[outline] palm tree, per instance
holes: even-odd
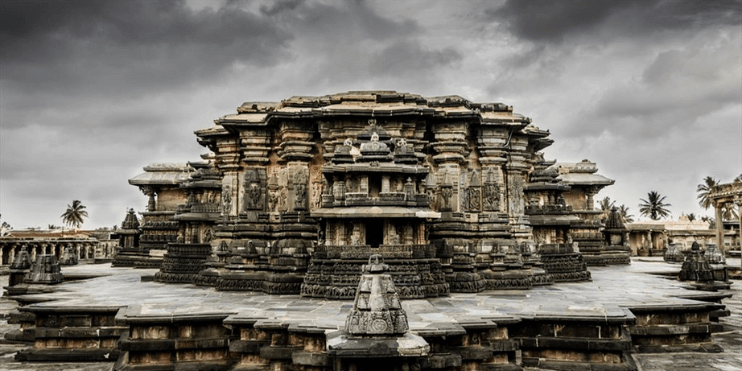
[[[661,218],[669,216],[670,212],[665,208],[672,205],[670,204],[666,204],[663,202],[666,196],[661,196],[658,192],[654,191],[650,191],[648,194],[648,200],[640,199],[643,203],[639,205],[640,211],[640,215],[644,216],[648,216],[651,220],[658,220]]]
[[[712,205],[712,201],[708,197],[710,192],[713,187],[719,184],[718,181],[710,176],[706,176],[704,179],[704,183],[697,185],[697,192],[699,192],[697,197],[700,201],[699,200],[699,205],[705,209],[707,209]]]
[[[709,229],[715,229],[716,227],[715,219],[713,217],[703,216],[701,219],[701,221],[708,222],[709,224]]]
[[[720,183],[717,180],[709,176],[704,178],[704,183],[698,185],[697,190],[700,194],[696,197],[700,200],[698,204],[706,209],[712,206],[712,200],[708,196],[714,186],[716,186]],[[726,204],[721,206],[722,212],[722,219],[727,220],[738,219],[739,217],[736,212],[733,204]]]
[[[722,208],[722,219],[725,220],[730,220],[739,219],[739,217],[735,209],[735,205],[732,203],[726,203]]]
[[[603,213],[601,217],[602,219],[606,219],[609,217],[611,209],[614,205],[616,201],[612,202],[611,201],[609,197],[606,197],[599,201],[599,205],[601,210]]]
[[[629,208],[622,204],[619,208],[618,211],[624,223],[632,223],[634,222],[633,215],[629,214]]]
[[[74,226],[78,229],[83,223],[83,217],[88,217],[88,213],[84,210],[87,206],[82,205],[81,201],[77,200],[73,200],[72,206],[67,205],[67,210],[61,216],[64,223],[69,226]]]
[[[688,221],[691,222],[695,221],[697,218],[695,214],[693,213],[689,213],[691,214],[687,214]]]

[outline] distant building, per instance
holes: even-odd
[[[73,231],[57,230],[12,230],[0,238],[0,258],[2,265],[10,265],[16,255],[24,248],[31,256],[33,260],[37,254],[53,254],[59,258],[66,248],[70,248],[80,261],[94,262],[96,259],[101,260],[111,259],[115,252],[115,241],[110,239],[112,231],[102,230],[77,230]]]

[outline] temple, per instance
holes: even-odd
[[[599,175],[593,162],[565,163],[544,160],[543,150],[552,144],[549,132],[532,125],[531,119],[513,112],[513,107],[498,103],[474,103],[458,96],[428,97],[391,91],[357,91],[317,97],[297,96],[278,102],[248,102],[215,121],[213,126],[195,132],[199,143],[212,151],[196,164],[152,164],[130,182],[150,197],[137,247],[119,247],[123,257],[113,265],[160,266],[155,281],[188,282],[213,286],[218,290],[240,290],[300,294],[311,298],[350,299],[355,297],[362,266],[376,253],[385,260],[401,298],[420,298],[493,289],[523,289],[560,282],[590,280],[586,266],[628,262],[628,253],[618,256],[606,253],[600,212],[593,209],[594,194],[614,181]]]

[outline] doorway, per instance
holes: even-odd
[[[378,248],[383,242],[384,231],[383,228],[383,219],[369,219],[366,223],[366,239],[365,244],[370,246],[374,248]]]

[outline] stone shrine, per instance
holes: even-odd
[[[688,281],[696,288],[702,290],[713,290],[729,288],[731,284],[728,279],[726,268],[723,264],[711,264],[705,256],[705,251],[701,250],[698,243],[694,242],[690,250],[686,255],[678,277],[680,281]]]
[[[381,255],[375,254],[370,256],[359,281],[353,306],[347,317],[344,329],[327,335],[327,355],[336,358],[337,369],[369,370],[374,369],[404,369],[419,368],[418,358],[427,356],[430,351],[430,345],[421,337],[410,333],[406,314],[402,307],[391,275],[387,273],[389,266],[385,264]]]
[[[70,247],[66,247],[62,255],[59,260],[59,264],[62,266],[68,266],[77,265],[79,261],[76,255]]]
[[[139,237],[139,247],[138,258],[133,261],[134,267],[145,268],[159,268],[162,263],[169,243],[176,242],[180,225],[175,219],[176,210],[178,206],[186,202],[186,196],[183,189],[179,187],[180,183],[185,180],[193,169],[188,164],[174,163],[153,163],[143,168],[145,172],[129,179],[129,183],[139,188],[148,197],[147,210],[141,213],[142,217],[141,233]]]
[[[630,260],[631,250],[629,244],[629,231],[624,225],[623,221],[616,207],[612,207],[603,232],[605,239],[604,255],[608,264],[631,264],[631,258]]]
[[[421,298],[494,289],[524,289],[556,282],[589,280],[590,276],[584,263],[607,264],[602,226],[592,205],[595,194],[613,181],[598,174],[596,165],[588,161],[572,164],[544,160],[542,150],[553,143],[548,132],[533,126],[530,120],[502,103],[475,103],[457,96],[427,97],[391,91],[357,91],[317,97],[293,97],[276,103],[246,102],[235,113],[218,118],[212,127],[196,131],[198,142],[210,150],[205,162],[182,166],[155,164],[144,169],[148,172],[130,180],[150,197],[140,243],[156,242],[168,251],[156,280],[166,282],[188,282],[214,286],[219,290],[240,290],[295,294],[316,298],[349,299],[355,297],[362,268],[372,254],[382,255],[401,298]]]
[[[133,208],[129,210],[124,220],[121,224],[121,228],[116,231],[116,235],[119,239],[119,243],[116,249],[116,254],[112,262],[112,267],[133,267],[143,254],[139,248],[140,224]]]
[[[27,284],[57,284],[64,281],[64,277],[61,272],[59,261],[55,255],[45,254],[40,254],[36,258],[36,262],[31,267],[24,277],[23,282]]]
[[[26,273],[28,272],[32,265],[30,257],[24,246],[20,252],[16,255],[14,260],[11,265],[9,271],[9,281],[8,286],[12,287],[23,283],[23,279]]]

